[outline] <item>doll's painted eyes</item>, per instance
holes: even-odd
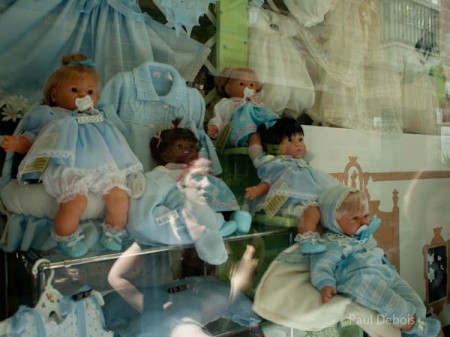
[[[90,96],[94,94],[94,90],[89,90],[88,93],[89,97]]]
[[[71,92],[75,93],[79,92],[78,91],[76,87],[72,87],[71,90]]]

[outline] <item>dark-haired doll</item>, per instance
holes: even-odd
[[[162,130],[151,139],[150,148],[153,158],[160,164],[150,172],[146,174],[147,181],[145,194],[138,200],[133,200],[130,209],[129,230],[131,235],[135,237],[138,242],[146,243],[153,242],[176,244],[193,242],[200,258],[211,264],[220,264],[226,261],[227,257],[222,237],[234,234],[243,234],[249,231],[251,223],[251,215],[247,212],[241,211],[234,195],[222,180],[209,173],[210,167],[210,161],[199,157],[198,141],[194,134],[191,130],[178,127],[178,121],[174,121],[175,128]],[[226,213],[231,213],[227,222],[225,219]]]
[[[271,126],[279,117],[277,114],[264,107],[259,101],[256,95],[261,90],[262,86],[259,81],[255,72],[248,68],[224,68],[215,79],[215,85],[217,93],[222,98],[214,107],[214,116],[208,122],[207,129],[207,133],[210,138],[217,139],[222,132],[226,132],[228,123],[231,123],[229,134],[226,143],[227,146],[236,147],[247,146],[249,141],[249,136],[257,131],[257,126],[262,125]]]
[[[326,247],[318,241],[319,236],[317,229],[320,218],[320,213],[317,206],[317,201],[321,192],[339,183],[336,179],[325,173],[311,167],[305,158],[307,152],[304,140],[304,133],[299,121],[291,118],[280,118],[273,126],[267,129],[263,126],[258,129],[260,140],[265,149],[275,154],[267,155],[263,152],[253,160],[261,183],[246,189],[246,197],[251,200],[255,212],[264,211],[270,216],[277,215],[293,217],[300,219],[298,227],[299,234],[296,240],[299,241],[303,253],[315,253],[323,251]]]

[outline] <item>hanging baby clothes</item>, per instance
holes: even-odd
[[[307,69],[304,56],[305,52],[299,42],[294,39],[298,28],[295,19],[264,9],[258,11],[256,22],[249,29],[249,66],[257,72],[260,80],[264,85],[260,95],[261,101],[271,110],[279,114],[286,110],[291,110],[290,116],[295,117],[301,115],[304,110],[312,107],[315,99],[315,89]],[[256,11],[254,7],[249,11]]]
[[[6,327],[7,337],[59,337],[63,336],[78,337],[94,336],[101,337],[113,336],[113,332],[104,330],[104,318],[100,305],[95,297],[88,297],[77,301],[67,296],[62,304],[65,309],[65,313],[62,322],[57,322],[53,320],[47,321],[33,308],[26,306],[20,306],[18,310],[13,317],[9,319]]]
[[[347,0],[337,2],[335,7],[328,13],[324,22],[324,28],[319,36],[315,36],[299,21],[298,26],[298,32],[303,44],[312,56],[314,60],[324,71],[315,83],[316,89],[316,101],[310,116],[316,121],[333,124],[338,126],[365,130],[376,129],[391,132],[402,132],[400,79],[395,67],[395,61],[387,57],[385,51],[382,47],[380,35],[380,0]]]
[[[99,104],[107,110],[116,112],[124,125],[123,133],[131,147],[144,166],[144,173],[158,165],[150,155],[149,146],[150,139],[158,132],[163,129],[172,127],[174,118],[181,118],[181,127],[189,128],[194,132],[201,146],[200,156],[212,160],[212,173],[216,175],[221,173],[220,163],[211,140],[206,134],[203,126],[205,111],[205,102],[199,91],[186,85],[186,81],[180,75],[176,69],[168,65],[154,62],[147,62],[129,72],[123,72],[118,74],[105,84]]]
[[[0,58],[0,88],[12,94],[22,94],[33,102],[41,98],[44,82],[59,65],[62,55],[76,51],[89,56],[95,62],[103,84],[118,72],[131,70],[144,62],[154,61],[167,63],[174,67],[189,81],[193,80],[209,54],[210,49],[184,35],[177,36],[174,30],[154,20],[147,14],[142,12],[136,0],[82,0],[78,1],[58,0],[53,1],[37,0],[15,0],[0,16],[0,31],[9,33],[3,34],[0,44],[1,53]]]
[[[329,10],[334,6],[336,0],[284,0],[284,4],[285,4],[289,11],[298,21],[306,27],[311,27],[324,21],[324,17]]]
[[[190,1],[182,0],[153,0],[159,7],[166,17],[167,21],[173,25],[178,36],[183,26],[188,34],[190,37],[193,27],[199,25],[199,17],[207,13],[209,4],[215,4],[217,0],[188,0]]]

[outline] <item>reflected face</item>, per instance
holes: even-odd
[[[198,147],[197,143],[187,140],[180,139],[175,141],[175,143],[165,149],[165,150],[161,157],[166,163],[170,163],[189,164],[195,160],[199,157],[198,151]]]
[[[364,225],[370,225],[370,213],[364,209],[359,211],[346,214],[344,214],[338,219],[336,219],[342,231],[346,235],[351,235],[355,234],[360,227]]]
[[[51,89],[51,98],[54,105],[55,106],[71,110],[76,110],[77,108],[75,101],[78,98],[82,98],[88,95],[90,96],[93,102],[93,107],[96,107],[99,97],[99,86],[95,77],[91,75],[87,74],[83,76],[78,77],[65,79],[59,82],[57,86]]]
[[[287,155],[291,156],[296,159],[300,159],[305,156],[307,151],[306,146],[304,142],[304,135],[300,134],[295,134],[290,137],[285,137],[281,142],[279,148],[279,153],[282,155]]]

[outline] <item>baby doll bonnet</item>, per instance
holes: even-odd
[[[319,196],[318,202],[321,215],[321,223],[323,227],[334,233],[338,234],[342,234],[340,227],[336,221],[335,217],[336,211],[340,206],[349,193],[358,191],[355,189],[341,184],[337,184],[337,185],[322,192]]]

